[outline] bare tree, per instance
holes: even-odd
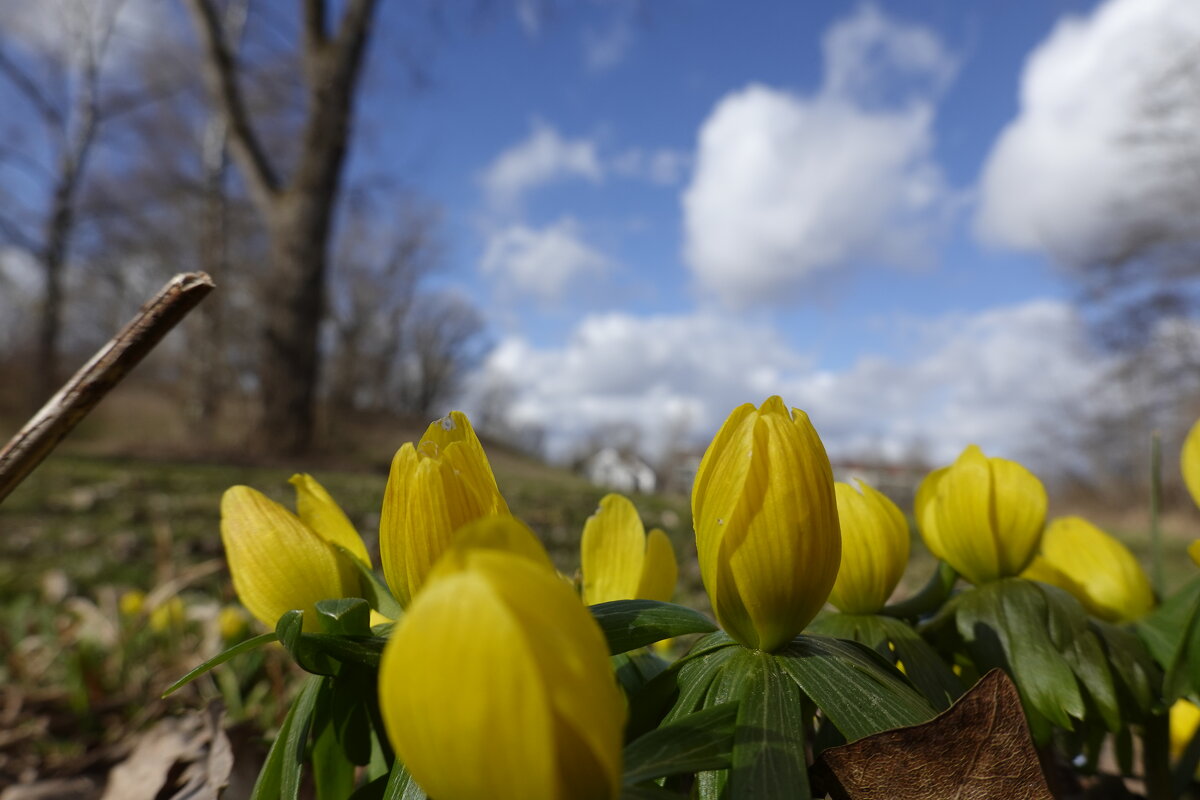
[[[265,223],[271,242],[270,284],[273,300],[264,310],[261,428],[265,444],[282,453],[306,449],[312,440],[319,362],[318,329],[325,303],[327,258],[332,221],[350,136],[354,100],[377,0],[347,0],[336,27],[330,29],[330,10],[325,0],[302,0],[301,58],[305,88],[305,107],[298,147],[289,177],[285,179],[269,156],[251,117],[240,86],[238,62],[223,27],[216,0],[185,0],[200,36],[204,55],[204,69],[209,88],[228,125],[229,150]]]
[[[463,298],[453,293],[443,292],[426,296],[414,309],[408,327],[409,346],[404,363],[405,368],[400,386],[401,408],[413,414],[426,417],[459,388],[459,383],[467,370],[478,362],[484,351],[485,343],[482,338],[483,321],[477,310]]]

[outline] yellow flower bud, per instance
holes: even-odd
[[[1196,539],[1188,548],[1188,553],[1197,566],[1200,566],[1200,539]]]
[[[834,485],[842,538],[842,552],[840,568],[828,601],[844,612],[854,614],[873,614],[882,609],[904,572],[909,557],[910,539],[908,524],[902,512],[888,497],[860,480],[858,490],[848,484],[839,482]]]
[[[419,444],[405,443],[394,456],[385,493],[380,526],[381,558],[386,579],[400,604],[407,607],[433,565],[449,545],[453,532],[468,522],[483,516],[508,512],[483,449],[466,416],[458,411],[430,424]]]
[[[1019,574],[1031,561],[1038,547],[1047,506],[1046,492],[1040,480],[1018,463],[1005,459],[985,456],[977,446],[971,444],[952,465],[935,471],[925,478],[917,493],[915,515],[926,545],[935,556],[945,561],[970,582],[978,584]]]
[[[1119,541],[1082,518],[1071,516],[1056,519],[1048,525],[1042,537],[1039,554],[1021,575],[1026,578],[1057,586],[1071,593],[1094,615],[1109,622],[1133,622],[1154,608],[1154,596],[1149,580],[1133,554]]]
[[[135,616],[142,612],[145,596],[144,592],[137,590],[130,590],[123,593],[119,600],[119,609],[121,614],[127,616]]]
[[[618,494],[610,494],[601,499],[599,508],[585,523],[581,541],[581,569],[583,576],[583,597],[587,604],[629,599],[646,599],[667,602],[673,596],[677,575],[677,565],[670,540],[663,531],[655,529],[647,536],[642,522],[632,502]]]
[[[750,403],[734,409],[710,445],[699,467],[692,495],[692,508],[701,573],[713,610],[725,631],[743,645],[751,649],[772,650],[791,640],[821,610],[835,582],[841,556],[841,539],[830,463],[818,435],[803,410],[789,410],[778,396],[769,398],[758,410]]]
[[[1186,485],[1195,503],[1200,506],[1200,420],[1198,420],[1189,431],[1181,452],[1181,471]]]
[[[272,629],[285,612],[295,609],[304,610],[304,630],[313,632],[319,628],[314,603],[324,599],[360,596],[360,589],[355,567],[324,538],[285,508],[254,489],[244,486],[233,486],[224,493],[221,504],[221,534],[235,590],[241,602],[252,615]]]
[[[220,609],[217,619],[218,630],[224,640],[232,640],[240,637],[247,629],[247,617],[241,608],[235,605],[226,605]]]
[[[436,566],[396,627],[380,663],[379,690],[384,723],[398,757],[429,796],[449,800],[615,800],[620,792],[622,731],[626,715],[625,702],[613,676],[603,633],[570,587],[539,561],[509,552],[475,547],[451,550]]]
[[[292,476],[288,481],[296,488],[297,514],[303,522],[329,542],[345,548],[367,566],[371,566],[371,561],[361,536],[340,507],[319,482],[310,475],[301,473]]]
[[[1200,727],[1200,707],[1186,699],[1181,698],[1174,703],[1169,711],[1169,722],[1170,754],[1172,761],[1181,758],[1186,748]]]
[[[186,608],[180,597],[176,595],[163,602],[151,611],[148,622],[150,629],[156,632],[161,633],[171,629],[179,629],[184,625]]]

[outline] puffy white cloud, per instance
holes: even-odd
[[[1103,255],[1114,242],[1152,213],[1171,224],[1162,207],[1147,203],[1147,196],[1171,196],[1178,185],[1186,195],[1183,182],[1194,183],[1194,175],[1153,162],[1167,154],[1164,149],[1182,133],[1197,146],[1195,131],[1200,122],[1194,89],[1189,103],[1168,102],[1154,113],[1159,120],[1148,120],[1155,93],[1171,90],[1171,71],[1190,64],[1194,80],[1200,48],[1200,4],[1192,0],[1110,0],[1085,17],[1071,16],[1063,19],[1027,59],[1022,77],[1019,115],[1001,132],[986,162],[981,179],[977,231],[985,241],[1013,248],[1045,252],[1064,262],[1084,262]],[[1149,121],[1174,134],[1134,146],[1131,141]]]
[[[584,56],[586,67],[595,72],[601,72],[614,68],[624,60],[634,40],[632,12],[629,8],[616,12],[604,28],[589,29],[584,32]]]
[[[482,182],[490,202],[495,210],[516,210],[526,192],[541,185],[568,178],[581,178],[596,182],[603,180],[603,168],[594,142],[588,139],[566,139],[553,127],[541,121],[535,121],[527,138],[501,153],[483,173]]]
[[[650,150],[634,147],[618,153],[609,162],[612,171],[616,174],[628,178],[645,180],[660,186],[669,186],[678,183],[683,177],[690,164],[691,156],[686,152],[669,148],[661,148]]]
[[[722,97],[701,127],[693,179],[683,194],[686,259],[701,287],[735,307],[794,301],[813,274],[867,259],[909,265],[927,259],[928,244],[947,210],[948,192],[940,169],[932,158],[932,97],[954,71],[954,60],[931,31],[890,20],[869,5],[834,27],[824,36],[825,85],[810,97],[756,84]]]
[[[578,224],[573,218],[565,217],[546,227],[537,229],[519,223],[497,230],[489,237],[481,265],[482,271],[496,279],[505,290],[528,294],[547,302],[560,299],[570,284],[585,274],[604,274],[610,263],[607,257],[583,241]]]
[[[773,393],[810,413],[832,455],[871,453],[899,459],[918,442],[934,460],[948,462],[971,441],[998,455],[1023,456],[1045,441],[1047,420],[1065,428],[1088,409],[1094,383],[1108,366],[1088,352],[1082,324],[1070,306],[1057,301],[1039,300],[969,315],[954,315],[912,323],[913,353],[902,361],[866,356],[844,370],[820,370],[768,328],[731,321],[727,316],[706,313],[638,317],[618,312],[583,318],[571,339],[561,348],[535,348],[519,337],[502,340],[480,373],[481,384],[501,382],[515,388],[508,422],[516,426],[533,425],[546,429],[549,454],[562,457],[596,428],[616,422],[633,422],[642,429],[644,449],[654,454],[682,419],[698,437],[710,437],[731,409],[746,401],[758,403]]]

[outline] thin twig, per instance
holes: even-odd
[[[96,405],[115,386],[154,348],[167,332],[186,316],[215,286],[208,274],[198,272],[180,274],[171,279],[157,295],[145,304],[134,318],[84,365],[0,451],[0,503]]]

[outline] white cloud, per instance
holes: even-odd
[[[594,142],[588,139],[566,139],[553,127],[540,121],[534,121],[529,137],[501,153],[483,173],[482,182],[490,202],[495,210],[517,211],[525,193],[541,185],[569,178],[581,178],[596,182],[603,180],[603,168]]]
[[[494,232],[489,238],[481,264],[482,271],[496,279],[507,290],[531,295],[547,303],[560,299],[570,284],[586,274],[603,274],[611,264],[604,255],[582,240],[578,222],[567,216],[544,228],[534,229],[522,224],[512,225]]]
[[[691,162],[690,154],[683,151],[667,148],[661,148],[650,150],[634,147],[621,152],[614,156],[609,163],[613,172],[624,177],[645,180],[660,186],[668,186],[676,184],[682,179]]]
[[[879,453],[897,459],[920,441],[934,460],[948,463],[967,443],[976,442],[994,455],[1022,456],[1036,451],[1046,438],[1047,420],[1065,430],[1089,408],[1093,385],[1107,365],[1088,352],[1082,324],[1068,304],[1039,300],[969,315],[952,315],[917,324],[912,357],[902,361],[866,356],[844,370],[814,370],[811,360],[766,328],[731,321],[727,316],[704,313],[639,317],[619,312],[585,317],[569,341],[561,348],[537,348],[520,338],[505,339],[491,355],[481,375],[516,388],[508,422],[516,426],[535,425],[546,429],[549,454],[560,457],[604,423],[632,421],[642,427],[644,449],[653,454],[680,419],[687,419],[693,433],[707,440],[735,405],[780,393],[789,404],[809,411],[831,454]]]
[[[754,83],[721,99],[701,127],[694,175],[682,198],[685,221],[685,257],[700,286],[734,307],[793,301],[813,274],[867,259],[908,266],[927,259],[929,243],[948,208],[948,192],[940,169],[932,158],[932,95],[950,78],[955,62],[930,31],[890,20],[869,5],[830,30],[825,36],[825,82],[819,93],[806,97]],[[901,103],[882,103],[883,96]]]
[[[1173,66],[1189,63],[1196,69],[1195,53],[1200,51],[1200,4],[1192,0],[1110,0],[1086,17],[1071,16],[1063,19],[1029,57],[1022,76],[1019,115],[1001,132],[986,162],[981,181],[976,229],[984,241],[1013,248],[1045,252],[1064,262],[1083,262],[1102,256],[1114,240],[1152,215],[1169,225],[1175,223],[1162,207],[1146,202],[1149,196],[1171,197],[1176,186],[1186,195],[1195,176],[1189,172],[1153,164],[1155,153],[1161,158],[1167,137],[1149,146],[1132,146],[1130,140],[1146,117],[1153,91],[1170,89],[1168,74]],[[1200,122],[1194,88],[1190,101],[1163,108],[1162,132],[1174,125],[1196,145],[1196,127]]]
[[[633,20],[629,11],[621,11],[614,14],[607,26],[600,30],[589,29],[584,32],[584,56],[586,67],[595,72],[601,72],[614,68],[624,60],[634,40]]]

